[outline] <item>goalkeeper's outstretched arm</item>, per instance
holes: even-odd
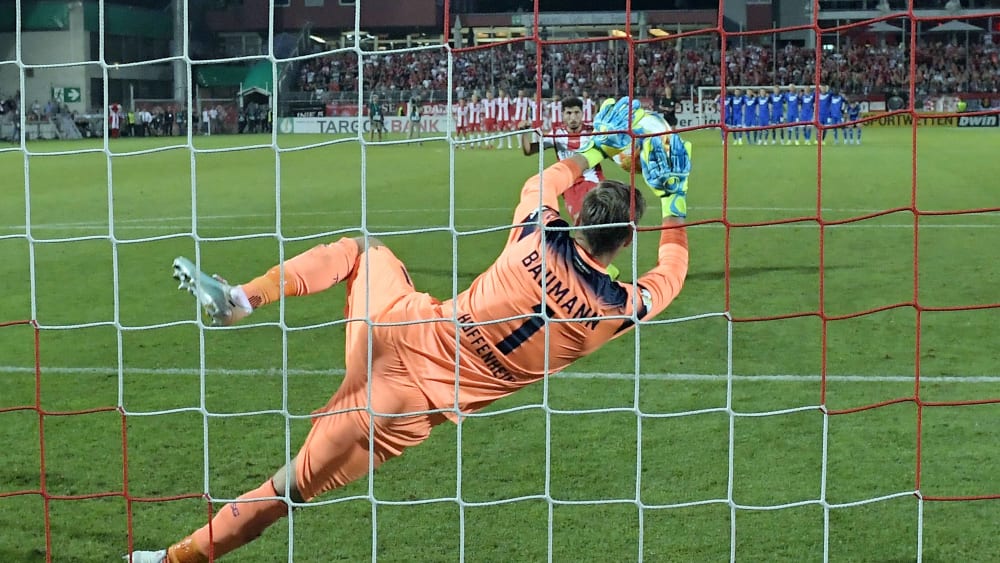
[[[644,299],[646,309],[641,317],[645,319],[654,317],[664,310],[680,293],[687,275],[689,260],[688,241],[684,218],[664,217],[662,224],[664,228],[661,232],[656,266],[638,279],[636,283],[647,299]]]
[[[668,306],[681,290],[688,270],[688,241],[685,227],[687,206],[686,199],[691,163],[692,144],[681,139],[680,134],[672,134],[666,144],[662,137],[647,138],[642,141],[640,160],[644,181],[660,199],[663,220],[659,246],[657,266],[641,277],[637,282],[648,295],[649,301],[646,305],[646,319],[655,316]]]
[[[587,158],[580,154],[576,154],[546,168],[539,174],[533,176],[526,181],[521,190],[519,203],[515,210],[514,217],[514,222],[523,222],[540,208],[548,208],[558,215],[559,205],[558,197],[571,187],[589,166]],[[513,230],[510,235],[509,242],[516,238],[518,233]]]

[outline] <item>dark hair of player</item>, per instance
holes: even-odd
[[[570,97],[562,99],[562,106],[564,109],[570,107],[583,108],[583,103],[581,99],[577,97]]]
[[[635,219],[636,223],[640,220],[645,210],[646,203],[641,191],[631,189],[627,184],[613,180],[603,180],[585,196],[578,222],[579,226],[605,225],[630,222],[632,218],[632,202],[634,197]],[[587,242],[591,253],[598,255],[616,251],[632,237],[632,228],[627,224],[607,227],[582,229],[581,233]]]

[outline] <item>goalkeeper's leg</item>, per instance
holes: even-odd
[[[187,259],[179,258],[174,262],[174,276],[181,280],[181,286],[195,294],[216,325],[230,325],[240,320],[256,309],[279,300],[283,296],[301,296],[321,292],[350,277],[356,272],[365,242],[363,237],[343,238],[334,243],[319,245],[284,262],[282,266],[274,266],[264,274],[242,285],[232,288],[219,278],[213,278],[197,270]],[[368,238],[369,250],[385,247],[378,239]],[[284,279],[282,284],[282,269],[284,273]]]
[[[403,291],[413,291],[413,286],[405,267],[379,239],[372,237],[367,238],[367,250],[364,237],[341,238],[335,243],[319,245],[284,262],[284,285],[281,284],[281,267],[275,266],[263,275],[239,287],[251,307],[255,309],[278,300],[282,296],[302,296],[321,292],[343,281],[348,281],[349,292],[358,279],[362,279],[362,286],[370,296],[368,303],[371,311],[379,311]],[[365,270],[385,270],[385,275],[373,276]],[[357,313],[364,316],[366,311],[361,310]]]
[[[173,263],[173,277],[180,282],[179,289],[184,289],[194,295],[206,313],[212,320],[212,324],[218,326],[226,326],[234,324],[251,313],[252,309],[241,291],[232,287],[223,279],[217,276],[210,276],[196,268],[195,264],[183,257],[177,257]]]
[[[392,344],[379,339],[372,342],[371,363],[369,359],[369,319],[377,318],[404,295],[414,292],[413,284],[404,266],[393,253],[376,239],[369,239],[367,251],[359,252],[364,240],[346,238],[330,245],[321,245],[285,262],[286,295],[307,293],[324,289],[339,281],[348,281],[348,291],[345,317],[352,320],[347,323],[347,372],[340,388],[319,414],[305,443],[292,463],[260,486],[220,510],[210,523],[163,551],[138,551],[128,556],[135,563],[206,563],[251,542],[267,528],[289,512],[285,494],[294,502],[305,502],[322,493],[354,481],[404,450],[425,440],[432,427],[446,420],[442,414],[425,414],[430,408],[427,397],[414,383]],[[281,295],[273,269],[245,286],[250,296]],[[378,416],[378,413],[395,415],[424,412],[413,416]]]
[[[316,293],[327,289],[351,276],[357,267],[359,256],[365,243],[362,237],[356,238],[343,238],[334,243],[319,245],[284,262],[284,285],[281,284],[281,266],[274,266],[264,274],[239,287],[245,295],[250,306],[255,309],[276,301],[282,296],[301,296]],[[377,239],[369,238],[369,244],[371,248],[383,245]]]
[[[137,552],[132,555],[134,563],[207,563],[210,557],[215,560],[255,540],[270,526],[288,514],[289,506],[284,497],[296,503],[306,502],[325,492],[341,487],[369,474],[389,459],[399,456],[407,448],[423,442],[429,435],[432,428],[447,419],[441,414],[426,414],[430,407],[427,399],[399,363],[393,350],[379,350],[388,344],[374,344],[375,354],[382,354],[372,364],[371,399],[369,404],[367,348],[367,342],[361,349],[355,348],[351,357],[365,356],[359,370],[354,362],[340,388],[323,409],[317,410],[312,429],[295,458],[261,486],[241,496],[233,503],[223,506],[209,523],[173,545],[164,552]],[[422,413],[409,416],[381,416],[369,413],[393,414]]]

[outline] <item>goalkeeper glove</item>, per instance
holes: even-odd
[[[628,132],[630,129],[639,135],[647,133],[639,123],[647,114],[641,107],[639,100],[625,97],[616,100],[609,98],[604,101],[594,119],[593,132],[577,152],[586,157],[591,167],[605,159],[620,153],[630,146],[632,139]],[[629,119],[631,114],[631,128]]]
[[[686,197],[688,186],[688,178],[691,168],[691,158],[692,146],[690,142],[684,142],[678,134],[671,134],[669,140],[669,147],[664,144],[662,136],[645,138],[641,144],[640,161],[643,178],[655,194],[661,198],[663,217],[686,217]]]

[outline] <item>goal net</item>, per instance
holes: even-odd
[[[1000,226],[995,191],[998,104],[987,75],[966,81],[972,96],[947,95],[924,114],[922,61],[971,60],[954,78],[996,64],[996,46],[929,27],[955,21],[985,29],[998,14],[985,9],[953,14],[912,4],[906,12],[867,13],[831,29],[817,2],[807,22],[782,21],[783,28],[734,31],[727,16],[616,5],[614,11],[474,13],[458,2],[360,0],[326,5],[330,20],[298,19],[312,2],[227,3],[151,2],[152,9],[97,2],[15,2],[11,16],[0,18],[0,274],[0,439],[5,477],[0,486],[0,561],[111,561],[137,550],[160,550],[224,515],[239,518],[239,499],[292,460],[346,373],[345,333],[385,328],[366,313],[346,320],[343,283],[321,294],[279,300],[234,326],[215,327],[168,275],[176,255],[240,284],[315,246],[351,237],[384,242],[404,262],[407,281],[445,302],[461,293],[497,257],[517,219],[512,214],[525,180],[555,161],[550,151],[523,156],[521,123],[484,114],[482,127],[456,109],[475,99],[523,93],[536,105],[528,120],[552,122],[553,96],[600,99],[632,93],[654,108],[668,83],[677,98],[693,98],[698,125],[680,128],[694,147],[689,212],[690,270],[679,298],[657,319],[601,319],[577,309],[569,319],[538,309],[525,312],[515,340],[547,336],[555,322],[635,324],[601,350],[484,409],[437,425],[426,442],[377,468],[373,453],[364,477],[303,504],[280,490],[274,498],[294,510],[222,561],[470,561],[939,560],[990,560],[1000,547],[995,528],[1000,399],[993,333]],[[906,105],[863,117],[865,145],[772,149],[719,143],[717,96],[730,83],[727,60],[740,61],[739,77],[768,74],[741,46],[787,34],[788,60],[820,81],[827,70],[844,80],[871,81]],[[637,184],[651,204],[615,263],[626,285],[655,265],[661,227],[658,203],[640,180],[608,163],[606,177]],[[908,30],[889,44],[868,26],[888,21]],[[455,315],[444,319],[457,335],[476,328]],[[148,125],[135,126],[131,112],[150,112]]]

